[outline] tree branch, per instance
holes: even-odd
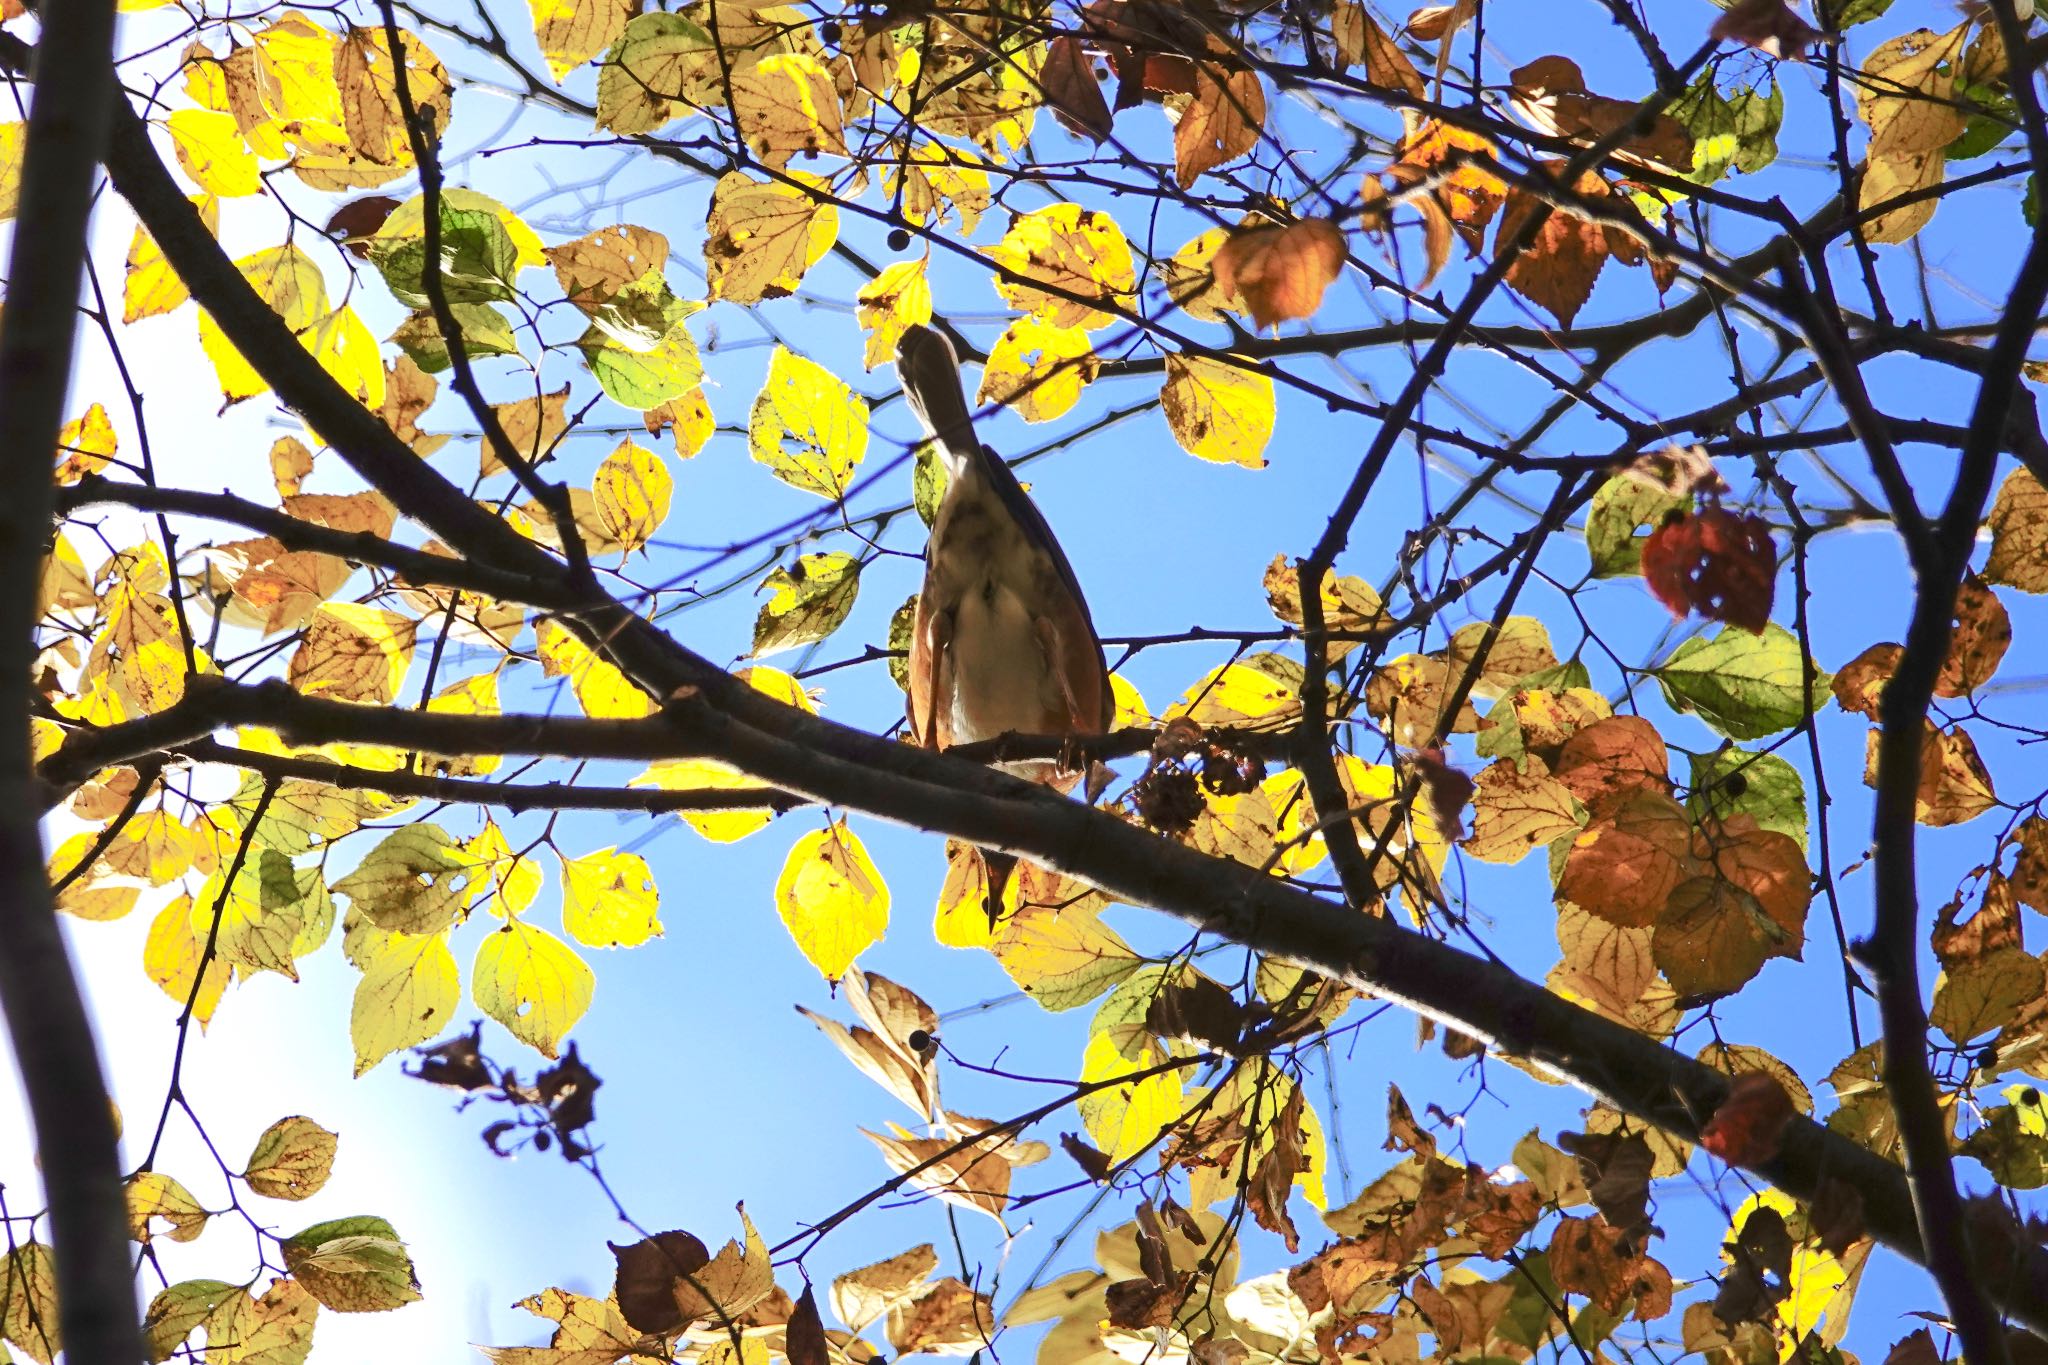
[[[132,1365],[143,1358],[115,1131],[90,1019],[56,919],[37,817],[28,723],[42,571],[50,540],[53,459],[67,395],[96,169],[116,98],[112,64],[114,0],[67,0],[41,7],[41,61],[63,78],[38,84],[28,118],[4,317],[0,317],[0,448],[17,467],[8,498],[0,499],[0,729],[0,781],[8,795],[0,814],[0,997],[34,1124],[52,1227],[64,1356],[75,1365]]]

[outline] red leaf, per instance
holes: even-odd
[[[1793,1100],[1781,1083],[1766,1073],[1753,1071],[1740,1073],[1731,1082],[1728,1095],[1702,1129],[1698,1144],[1730,1164],[1753,1166],[1769,1161],[1777,1153],[1785,1129],[1796,1113]]]
[[[1761,634],[1768,622],[1773,600],[1776,557],[1767,522],[1753,514],[1738,515],[1714,505],[1693,516],[1676,512],[1643,541],[1642,569],[1649,588],[1674,616],[1682,618],[1692,612]]]

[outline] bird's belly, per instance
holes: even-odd
[[[964,595],[957,608],[948,649],[954,684],[951,739],[956,745],[991,739],[1008,732],[1043,734],[1066,729],[1057,679],[1053,677],[1034,623],[1021,597],[1002,579],[992,576]]]

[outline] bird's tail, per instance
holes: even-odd
[[[961,381],[958,358],[946,336],[929,327],[913,324],[904,331],[896,347],[899,381],[910,406],[947,465],[949,475],[957,477],[965,466],[980,460],[981,448],[973,430],[972,418]]]

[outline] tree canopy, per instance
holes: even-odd
[[[561,1247],[529,1341],[482,1344],[497,1365],[877,1365],[893,1355],[1033,1353],[1042,1365],[1518,1361],[2035,1361],[2048,1334],[2048,958],[2025,943],[2048,902],[2040,631],[2048,626],[2048,467],[2029,354],[2048,295],[2042,29],[2025,0],[1550,6],[1460,0],[1400,14],[1361,0],[534,0],[0,1],[0,217],[10,236],[0,340],[0,449],[55,452],[0,510],[11,792],[0,818],[0,988],[42,1169],[1,1172],[0,1359],[295,1364],[330,1314],[392,1311],[422,1296],[402,1208],[285,1210],[322,1192],[349,1133],[281,1114],[244,1156],[217,1143],[180,1079],[206,1028],[264,1028],[248,983],[335,954],[355,973],[346,1029],[357,1075],[392,1066],[460,1094],[490,1152],[574,1163],[626,1234]],[[810,1144],[877,1149],[873,1182],[797,1223],[758,1227],[745,1202],[772,1170],[689,1168],[740,1206],[729,1227],[663,1228],[606,1165],[643,1135],[607,1128],[597,1089],[662,1083],[651,1057],[578,1046],[625,953],[677,954],[709,934],[769,937],[815,969],[803,1017],[909,1114],[814,1114]],[[939,752],[907,742],[903,697],[922,552],[947,476],[897,401],[893,348],[912,325],[938,328],[971,365],[979,431],[1025,478],[1095,603],[1117,714],[1099,735],[1008,735]],[[147,923],[136,983],[177,1008],[161,1110],[111,1114],[71,948],[121,919]],[[1060,1040],[1051,1076],[946,1021],[992,999],[1011,1034]],[[862,1266],[841,1231],[915,1199],[924,1239]],[[1851,1314],[1874,1256],[1919,1266],[1907,1301]],[[693,1083],[744,1088],[796,1073],[774,1055]],[[1085,775],[1071,794],[1011,774],[1018,759]],[[173,1130],[198,1136],[212,1169],[160,1162]],[[979,848],[1024,860],[993,884]],[[764,843],[778,876],[735,872]]]

